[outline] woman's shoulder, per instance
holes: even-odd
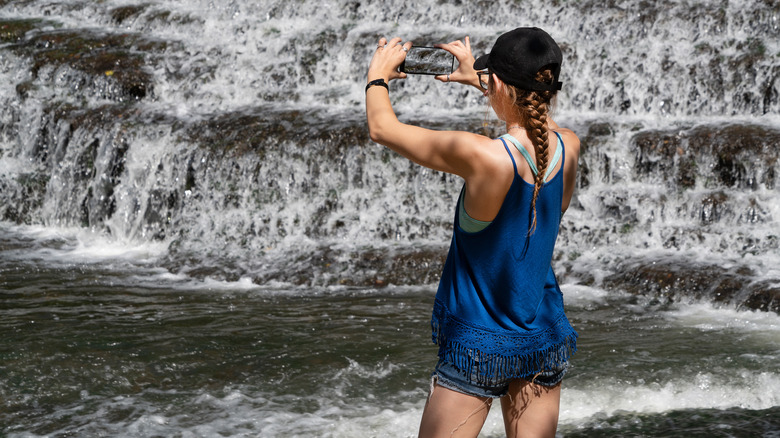
[[[512,157],[511,148],[506,145],[500,138],[494,138],[478,135],[473,138],[474,154],[474,159],[473,163],[476,168],[475,173],[485,175],[489,175],[489,178],[496,178],[500,175],[504,175],[510,178],[513,173]]]
[[[580,141],[576,134],[572,130],[564,128],[557,128],[553,130],[560,135],[567,153],[570,154],[572,153],[579,154],[580,148]]]
[[[575,143],[579,146],[579,139],[575,133],[572,130],[565,128],[558,127],[553,130],[561,135],[565,143],[568,139],[570,143]]]

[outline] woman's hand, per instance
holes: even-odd
[[[408,42],[401,44],[402,39],[397,37],[388,42],[386,38],[382,37],[378,42],[377,48],[371,61],[369,66],[367,78],[368,82],[381,78],[388,82],[395,79],[406,78],[406,74],[399,71],[399,67],[404,60],[407,52],[412,46],[412,42]]]
[[[453,54],[460,63],[456,71],[449,75],[438,75],[434,78],[443,82],[456,82],[477,87],[481,89],[478,77],[473,67],[475,61],[470,44],[470,39],[467,35],[465,38],[465,44],[459,40],[454,41],[446,44],[436,44],[435,47],[444,49]]]

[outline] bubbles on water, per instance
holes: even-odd
[[[395,372],[399,369],[398,365],[391,363],[380,363],[372,368],[368,368],[354,360],[349,358],[347,358],[349,365],[344,369],[338,371],[333,377],[334,380],[343,380],[350,376],[356,376],[365,379],[379,379],[387,377],[391,373]]]
[[[773,312],[747,311],[741,311],[731,308],[719,308],[710,303],[691,303],[683,305],[678,305],[673,309],[662,312],[669,320],[705,331],[719,331],[728,330],[762,335],[777,336],[780,340],[780,315]]]
[[[606,303],[606,298],[614,295],[604,289],[581,285],[567,284],[562,284],[561,288],[564,298],[564,302],[567,307],[587,307],[591,305],[602,305]]]
[[[771,373],[735,370],[732,376],[719,376],[704,372],[695,373],[690,380],[677,378],[665,383],[633,383],[627,382],[617,385],[601,382],[564,386],[562,392],[561,423],[568,424],[590,419],[603,415],[610,416],[625,412],[650,414],[689,409],[726,409],[736,407],[758,410],[767,409],[777,405],[780,401],[777,390],[780,389],[780,377]]]

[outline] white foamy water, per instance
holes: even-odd
[[[710,304],[676,304],[673,309],[659,312],[647,323],[659,324],[670,332],[681,330],[677,338],[670,334],[669,343],[681,345],[707,341],[698,336],[708,333],[728,334],[732,341],[746,345],[745,352],[730,355],[724,344],[722,359],[713,358],[710,367],[699,367],[697,362],[707,357],[692,358],[691,363],[679,362],[670,365],[669,374],[673,377],[667,381],[653,381],[643,378],[633,380],[617,377],[617,381],[610,379],[580,380],[564,387],[561,419],[562,423],[573,423],[600,416],[609,416],[619,413],[631,413],[650,414],[689,409],[720,409],[739,408],[759,410],[767,409],[780,404],[780,370],[777,365],[780,355],[780,320],[777,313],[738,311],[728,308],[717,308]],[[589,294],[597,302],[604,298],[604,293],[576,287],[566,287],[566,297]],[[587,306],[593,302],[581,299],[567,301],[575,307]],[[734,366],[739,361],[745,362],[750,368]],[[635,348],[641,352],[643,343],[638,342]],[[751,353],[751,346],[762,353]],[[662,350],[651,355],[664,355]]]
[[[564,284],[560,286],[564,295],[565,305],[574,307],[585,308],[591,305],[605,305],[609,296],[615,296],[615,294],[599,288],[574,284]]]
[[[33,226],[16,226],[5,223],[0,225],[4,234],[33,242],[36,248],[23,247],[16,251],[7,252],[6,257],[17,259],[39,259],[46,263],[66,264],[71,263],[99,264],[115,261],[141,266],[152,264],[159,260],[167,251],[167,245],[157,242],[146,242],[121,238],[113,238],[105,234],[82,228],[68,228]]]
[[[194,395],[183,403],[212,413],[195,418],[176,409],[163,414],[156,405],[131,397],[118,397],[100,403],[93,417],[80,417],[93,425],[82,430],[100,430],[105,433],[132,436],[164,435],[174,433],[186,437],[223,435],[237,437],[251,436],[296,437],[310,436],[333,437],[393,436],[402,437],[416,436],[425,396],[422,390],[407,394],[394,394],[400,400],[391,409],[372,405],[376,396],[369,393],[365,399],[350,404],[337,401],[342,397],[337,389],[333,394],[312,395],[306,402],[311,407],[304,413],[292,406],[301,403],[280,394],[253,394],[244,389],[235,389],[220,398],[207,394]],[[583,382],[569,379],[565,382],[562,394],[560,422],[562,428],[582,426],[618,414],[661,414],[681,410],[714,409],[727,410],[733,408],[761,410],[770,408],[779,404],[780,377],[774,372],[754,372],[735,370],[733,377],[726,379],[704,371],[662,384],[618,383],[606,381]],[[103,422],[101,413],[124,408],[144,412],[129,423],[112,424]],[[503,436],[503,425],[497,403],[490,413],[480,436]],[[338,373],[334,382],[338,386],[345,373],[366,371],[345,369]],[[41,436],[33,434],[12,434],[8,436]],[[72,431],[70,427],[60,432]]]
[[[777,406],[780,401],[780,378],[777,373],[768,371],[759,373],[735,370],[733,375],[727,378],[717,377],[709,373],[703,372],[662,384],[642,385],[644,384],[622,385],[601,381],[575,388],[565,387],[562,393],[562,407],[560,421],[564,424],[574,424],[600,417],[607,417],[622,413],[656,414],[689,409],[721,409],[738,408],[761,410]]]
[[[729,331],[749,333],[764,333],[775,336],[775,340],[780,351],[780,315],[770,312],[739,311],[729,308],[717,308],[705,303],[696,303],[692,304],[681,305],[676,309],[660,313],[674,323],[695,328],[704,331]]]

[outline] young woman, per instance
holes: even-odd
[[[380,39],[368,71],[366,94],[367,119],[371,139],[423,166],[461,176],[465,181],[456,208],[452,241],[435,300],[432,321],[434,342],[439,346],[439,360],[432,377],[431,392],[425,407],[419,431],[420,437],[478,436],[494,399],[500,397],[507,437],[553,437],[557,427],[561,384],[578,337],[563,312],[562,296],[550,264],[561,218],[573,195],[580,143],[574,132],[558,127],[550,117],[551,102],[561,85],[558,81],[562,58],[558,44],[545,32],[536,28],[518,28],[499,37],[490,53],[474,60],[468,39],[438,46],[456,56],[460,67],[450,75],[435,77],[441,81],[472,85],[484,93],[498,117],[506,123],[506,133],[496,140],[470,132],[429,130],[399,122],[390,103],[388,81],[407,77],[398,70],[412,42],[401,43],[401,38]]]

